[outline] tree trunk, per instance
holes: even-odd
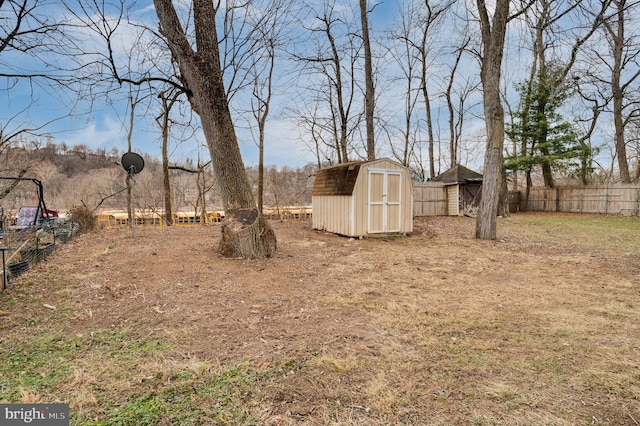
[[[231,212],[232,218],[226,216],[222,226],[222,238],[220,244],[220,250],[224,257],[237,257],[239,253],[251,253],[251,258],[262,258],[269,257],[275,252],[277,243],[275,235],[264,216],[254,209],[248,209],[244,210],[236,210]]]
[[[510,217],[509,202],[509,194],[507,180],[507,176],[503,166],[503,169],[501,175],[501,183],[499,197],[499,201],[498,214],[503,217]]]
[[[432,178],[436,176],[435,169],[434,140],[434,138],[432,114],[429,96],[426,87],[423,90],[425,97],[425,105],[427,125],[428,137],[428,149],[430,172],[430,177]]]
[[[555,182],[553,176],[551,165],[545,162],[541,164],[542,172],[543,176],[544,186],[548,188],[555,188]],[[549,150],[545,148],[541,148],[540,150],[543,156],[550,156]]]
[[[484,162],[484,172],[482,196],[478,212],[476,223],[476,238],[481,239],[496,239],[497,229],[497,214],[501,183],[502,157],[500,148],[492,147],[487,149]]]
[[[525,174],[526,184],[525,197],[525,201],[523,211],[527,211],[529,203],[530,193],[532,186],[531,167],[530,167],[526,170]]]
[[[162,135],[162,158],[163,180],[164,204],[164,218],[165,224],[169,226],[173,225],[173,219],[171,197],[168,152],[168,136],[163,128]]]
[[[365,93],[365,115],[366,127],[367,149],[367,160],[375,160],[374,116],[375,98],[373,78],[372,63],[367,14],[367,0],[360,0],[360,7],[362,30],[362,34],[365,53],[365,82],[366,86]]]
[[[422,43],[420,51],[421,57],[421,87],[425,105],[426,117],[428,136],[428,149],[430,173],[431,178],[435,177],[435,167],[434,144],[434,140],[432,116],[429,93],[427,83],[427,68],[428,60],[426,51],[427,33],[426,30],[423,34]]]
[[[190,92],[189,100],[193,109],[199,115],[220,189],[225,211],[220,250],[224,256],[250,258],[270,257],[276,250],[275,236],[268,223],[257,210],[250,183],[242,159],[229,108],[223,81],[215,22],[216,14],[213,4],[210,0],[193,0],[193,18],[197,51],[193,50],[183,30],[171,0],[153,0],[161,27],[161,32],[166,39],[183,78]],[[255,214],[246,214],[250,210]],[[252,238],[244,237],[248,233]]]
[[[165,224],[169,226],[173,225],[173,218],[171,196],[169,166],[168,150],[169,128],[169,118],[170,111],[177,98],[176,94],[168,103],[162,92],[161,97],[163,105],[163,112],[161,116],[162,150],[163,189],[164,197],[164,218]]]
[[[198,201],[197,203],[200,207],[199,216],[200,214],[200,223],[204,224],[208,223],[207,211],[206,202],[206,182],[205,177],[204,166],[198,165],[197,181],[198,197]],[[195,214],[199,214],[196,211]]]
[[[493,17],[490,23],[486,5],[484,0],[477,0],[484,51],[481,66],[481,80],[483,88],[483,98],[487,137],[487,145],[484,162],[483,190],[476,223],[476,239],[496,239],[497,229],[497,214],[503,169],[502,153],[504,145],[504,111],[501,103],[500,92],[500,75],[509,10],[509,0],[497,0]]]
[[[618,10],[615,29],[611,29],[610,32],[613,39],[613,49],[614,63],[612,71],[611,83],[613,102],[613,110],[615,133],[615,148],[617,157],[620,176],[622,183],[630,183],[631,181],[627,157],[624,130],[623,111],[624,91],[622,87],[621,80],[623,65],[623,51],[629,47],[625,46],[624,27],[624,19],[625,1],[620,1],[617,5]]]

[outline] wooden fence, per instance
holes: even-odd
[[[552,189],[544,188],[534,188],[530,190],[528,203],[525,199],[525,191],[510,191],[509,196],[509,204],[511,212],[525,211],[560,212],[603,214],[610,214],[628,216],[640,216],[640,186],[616,184],[609,186],[577,187],[557,188]],[[415,216],[447,215],[447,194],[445,185],[440,182],[414,182],[413,197],[413,212]]]
[[[414,216],[428,216],[447,215],[447,195],[445,185],[441,182],[413,182],[413,212]]]
[[[556,188],[555,189],[539,188],[531,189],[527,203],[524,191],[520,191],[519,210],[557,212],[609,214],[628,216],[640,216],[640,186],[616,184],[611,186],[591,187]]]

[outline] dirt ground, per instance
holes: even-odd
[[[18,306],[2,318],[5,331],[20,332],[27,318],[38,315],[44,325],[82,336],[101,329],[134,329],[144,336],[155,336],[175,343],[175,356],[226,367],[243,361],[256,368],[283,371],[266,390],[267,408],[258,416],[264,424],[631,424],[640,422],[639,377],[640,251],[621,254],[612,249],[587,247],[580,241],[559,241],[551,231],[523,225],[525,215],[499,220],[499,241],[475,241],[473,219],[440,217],[416,219],[414,232],[410,237],[351,239],[311,229],[310,221],[272,222],[278,238],[277,256],[264,260],[227,259],[217,255],[218,228],[210,227],[135,228],[135,236],[126,228],[82,235],[58,248],[49,259],[12,283],[13,288],[29,286],[35,312]],[[615,384],[616,371],[628,372]],[[624,321],[616,323],[616,312]]]

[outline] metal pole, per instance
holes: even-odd
[[[131,213],[131,228],[132,238],[134,237],[135,221],[136,221],[135,214],[134,192],[135,182],[134,176],[135,174],[135,169],[132,165],[129,171],[129,173],[131,180],[131,196],[130,201],[131,205],[129,206]]]

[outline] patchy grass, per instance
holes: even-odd
[[[244,363],[228,368],[216,367],[195,359],[165,359],[172,351],[170,346],[156,339],[148,339],[134,334],[129,330],[124,332],[101,331],[87,336],[66,337],[45,332],[31,335],[18,342],[7,342],[0,345],[0,351],[3,361],[0,365],[0,401],[24,403],[50,401],[70,402],[74,408],[71,424],[104,425],[155,425],[162,421],[182,425],[221,424],[243,424],[253,419],[246,402],[256,397],[256,383],[269,377],[269,371],[258,372]]]
[[[577,244],[596,251],[612,249],[615,253],[627,255],[632,254],[640,255],[640,246],[636,243],[640,238],[640,218],[634,217],[609,216],[603,215],[575,215],[569,214],[555,215],[533,214],[515,215],[513,221],[531,226],[529,232],[533,232],[546,239],[567,244]]]
[[[637,425],[640,421],[640,231],[638,219],[597,216],[521,214],[499,221],[499,241],[479,241],[472,239],[474,222],[467,218],[428,218],[417,220],[414,235],[408,238],[352,240],[310,230],[308,222],[274,223],[279,239],[279,253],[273,260],[251,261],[223,259],[202,250],[207,235],[199,228],[151,230],[140,227],[142,247],[118,243],[126,234],[113,231],[81,237],[23,276],[0,295],[0,360],[0,402],[70,402],[73,425],[334,424],[526,425]]]

